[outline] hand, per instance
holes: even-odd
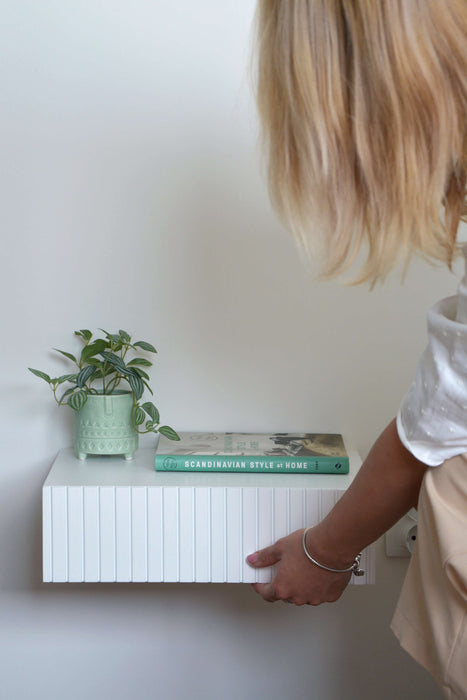
[[[298,605],[318,605],[324,602],[334,602],[342,595],[351,577],[351,573],[337,574],[321,569],[308,560],[302,548],[302,538],[304,529],[296,531],[273,544],[247,557],[247,563],[256,569],[276,565],[276,573],[271,583],[256,583],[251,586],[268,602],[275,602],[280,600]],[[309,534],[311,540],[312,530]]]

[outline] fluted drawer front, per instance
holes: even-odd
[[[248,554],[299,528],[316,523],[326,515],[345,490],[282,486],[180,486],[127,484],[123,485],[95,485],[51,484],[45,483],[43,490],[43,571],[45,582],[216,582],[247,583],[270,580],[271,569],[254,570],[244,562]],[[362,584],[374,582],[373,547],[363,553],[362,566],[367,573],[352,582]]]

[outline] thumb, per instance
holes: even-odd
[[[270,546],[251,554],[246,557],[246,562],[251,566],[255,568],[268,567],[273,565],[277,563],[280,559],[280,555],[275,544]]]

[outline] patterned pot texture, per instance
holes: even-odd
[[[131,460],[138,447],[138,434],[132,424],[133,396],[131,392],[117,391],[109,395],[97,394],[89,394],[85,404],[81,410],[75,413],[74,434],[74,446],[77,457],[83,461],[89,454],[98,455],[107,455],[124,454],[126,460]]]

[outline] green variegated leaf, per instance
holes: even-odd
[[[76,364],[77,364],[77,360],[75,356],[73,354],[54,348],[55,351],[61,354]]]
[[[123,344],[122,339],[119,334],[111,333],[103,329],[99,329],[103,331],[109,343],[109,347],[110,345],[113,351],[118,351],[121,349]]]
[[[152,363],[148,360],[144,358],[135,358],[128,362],[128,366],[140,366],[151,367],[153,363]]]
[[[102,353],[105,363],[110,365],[115,368],[118,372],[126,374],[128,373],[127,367],[124,361],[119,356],[109,352],[104,352],[106,353]]]
[[[97,372],[97,368],[91,365],[86,365],[78,374],[76,380],[77,385],[81,388],[84,386],[86,382],[92,379]]]
[[[36,369],[30,368],[28,368],[34,375],[42,379],[48,383],[52,382],[50,376],[43,372]]]
[[[117,355],[114,355],[114,353],[109,352],[107,353],[103,354],[104,360],[106,365],[112,367],[112,371],[123,375],[127,378],[129,374],[133,374],[134,370],[128,368],[122,359],[122,358]]]
[[[67,389],[62,395],[58,402],[60,406],[62,404],[63,404],[64,399],[71,394],[76,390],[76,387],[75,386]]]
[[[93,335],[91,331],[86,329],[83,329],[79,331],[75,331],[75,335],[82,338],[85,342],[85,343],[89,343]]]
[[[70,382],[77,383],[77,374],[67,374],[69,375],[64,375],[56,379],[56,384],[59,385],[65,382]]]
[[[136,406],[134,410],[134,421],[135,425],[142,425],[146,417],[146,415],[144,411],[140,406]]]
[[[160,417],[158,409],[155,406],[152,402],[144,402],[146,403],[142,404],[142,408],[151,418],[154,423],[158,424],[160,421]]]
[[[159,432],[166,437],[171,440],[177,441],[181,439],[180,438],[178,434],[177,434],[175,430],[168,426],[162,426],[159,428]]]
[[[83,348],[80,359],[81,364],[85,364],[92,358],[96,355],[105,352],[109,347],[109,342],[103,339],[98,339]]]
[[[133,347],[138,347],[148,352],[157,353],[157,351],[153,345],[145,341],[138,341],[133,344]]]
[[[146,430],[149,431],[153,431],[155,427],[154,423],[151,421],[147,421],[145,425]]]
[[[128,374],[126,378],[138,402],[144,392],[144,385],[142,380],[138,375]]]
[[[119,336],[122,342],[125,343],[131,343],[131,336],[125,331],[120,329],[119,332]]]
[[[142,378],[148,380],[148,382],[150,378],[149,376],[145,371],[138,367],[132,367],[133,373],[135,373]]]
[[[88,365],[92,365],[96,367],[101,368],[103,364],[103,361],[101,357],[92,357],[88,359],[87,362]]]
[[[83,390],[73,393],[68,400],[68,404],[72,409],[76,411],[80,411],[85,404],[87,400],[87,393]]]

